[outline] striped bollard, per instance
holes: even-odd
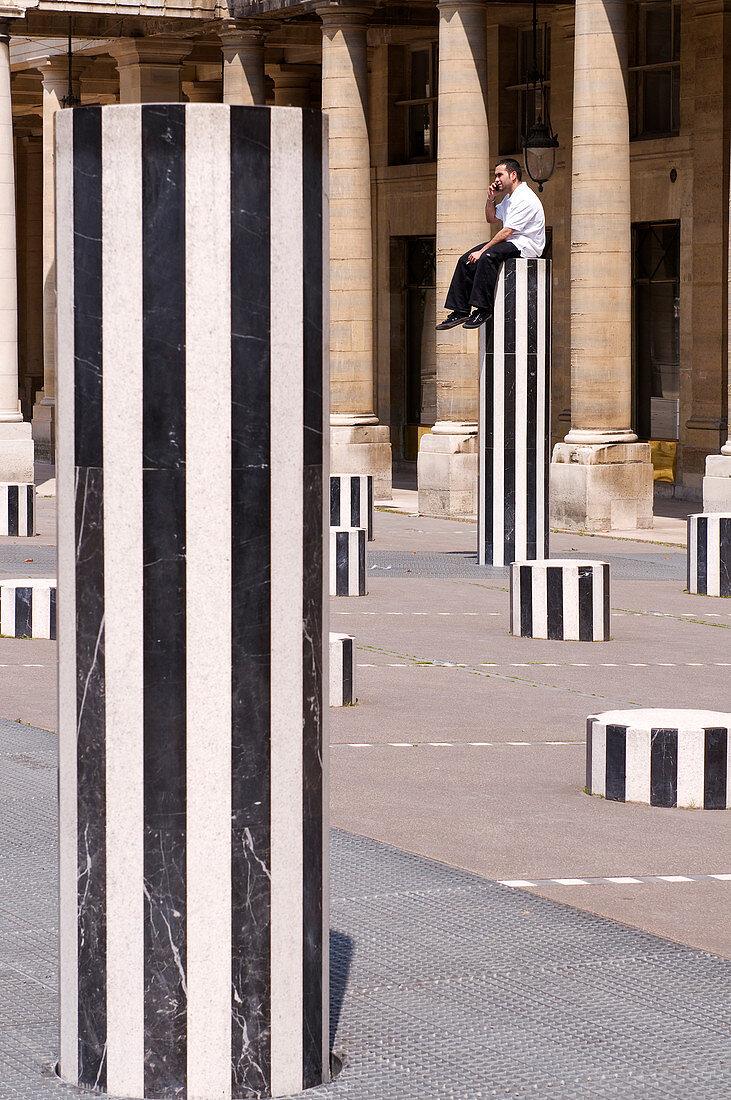
[[[687,516],[687,588],[690,593],[731,598],[731,513],[708,513]]]
[[[510,633],[519,636],[554,640],[607,641],[611,639],[610,606],[610,569],[606,562],[551,559],[539,562],[515,562],[510,565]]]
[[[35,485],[28,483],[0,483],[0,535],[13,536],[32,537],[35,533],[35,517],[34,513],[35,497]]]
[[[329,595],[334,596],[365,596],[367,592],[367,573],[366,528],[341,528],[330,527],[330,550]]]
[[[55,578],[20,578],[18,579],[3,579],[0,583],[0,635],[13,638],[56,639],[57,607],[57,584]]]
[[[330,475],[330,526],[335,527],[365,527],[367,531],[367,541],[373,541],[374,502],[373,497],[373,475]]]
[[[58,320],[59,659],[61,1002],[60,1074],[66,1081],[117,1096],[206,1100],[287,1095],[328,1080],[328,942],[325,690],[323,424],[328,422],[323,370],[322,287],[323,182],[321,117],[316,111],[220,105],[151,104],[80,108],[59,113],[56,135]]]
[[[329,698],[330,706],[340,707],[353,705],[357,702],[355,682],[355,641],[353,637],[345,634],[331,632],[329,636]]]
[[[478,564],[502,567],[514,561],[544,559],[548,554],[549,526],[548,486],[550,433],[551,290],[551,263],[547,260],[508,259],[501,267],[496,290],[493,321],[480,329],[478,540]]]
[[[586,790],[614,801],[643,803],[651,806],[714,809],[731,808],[731,771],[729,764],[731,717],[729,713],[683,709],[637,709],[600,713],[587,718],[586,768]]]

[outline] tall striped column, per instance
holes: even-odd
[[[80,108],[59,113],[57,127],[58,306],[58,425],[61,892],[61,1075],[65,1080],[120,1096],[208,1100],[290,1094],[328,1079],[328,937],[325,736],[327,661],[323,423],[327,423],[322,324],[323,177],[321,120],[316,112],[241,106],[164,104]]]
[[[480,331],[479,481],[478,500],[478,563],[503,567],[517,560],[539,560],[548,556],[549,520],[548,486],[550,433],[551,290],[551,265],[549,260],[508,259],[502,266],[496,290],[493,318]]]

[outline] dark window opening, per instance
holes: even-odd
[[[672,135],[679,133],[680,67],[680,3],[663,0],[653,0],[636,6],[636,21],[634,29],[630,83],[631,107],[630,116],[631,136],[634,141]]]
[[[673,221],[660,223],[642,223],[633,225],[633,364],[634,430],[641,439],[676,441],[679,437],[679,392],[680,370],[679,341],[680,251],[680,222]]]

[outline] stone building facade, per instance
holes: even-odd
[[[37,452],[49,454],[54,444],[55,370],[53,184],[53,119],[71,96],[81,104],[178,100],[322,107],[329,112],[331,459],[340,472],[373,472],[378,498],[390,496],[392,469],[417,461],[420,510],[456,516],[476,510],[477,335],[458,328],[442,334],[434,329],[456,256],[489,236],[482,211],[492,167],[501,157],[518,154],[532,106],[526,80],[531,54],[531,7],[523,3],[476,0],[376,4],[360,0],[233,0],[229,9],[212,0],[109,4],[92,0],[40,0],[33,6],[3,6],[0,57],[0,261],[3,277],[0,359],[0,480],[7,480],[21,451],[27,462],[31,423]],[[575,4],[538,4],[539,52],[549,91],[551,122],[559,137],[556,170],[543,191],[554,277],[552,441],[552,499],[556,522],[594,530],[652,525],[653,470],[663,493],[700,501],[704,483],[713,507],[731,507],[731,445],[728,440],[729,172],[731,1],[722,0],[575,0]],[[13,403],[17,376],[21,412]]]

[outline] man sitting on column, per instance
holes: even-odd
[[[476,329],[492,316],[494,296],[500,265],[510,257],[539,258],[545,246],[545,216],[541,201],[522,179],[522,168],[516,160],[509,158],[496,165],[494,182],[489,186],[485,208],[486,221],[490,224],[500,221],[504,227],[488,242],[480,245],[462,256],[457,263],[444,307],[451,311],[447,318],[435,327],[439,330],[448,330],[460,324],[466,329]],[[495,197],[500,194],[505,195],[496,205]]]

